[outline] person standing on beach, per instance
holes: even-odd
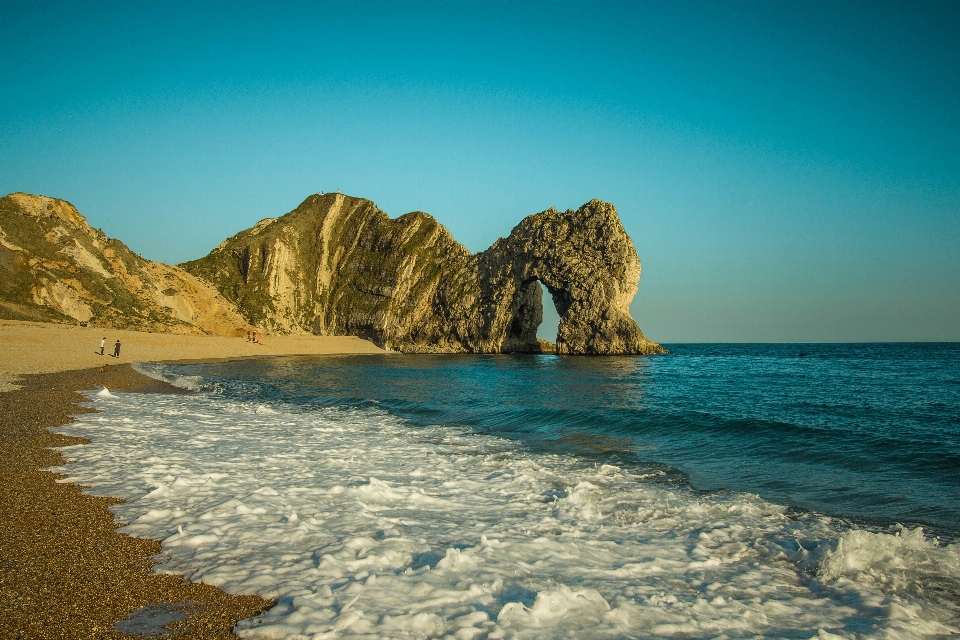
[[[114,347],[114,352],[113,357],[119,358],[121,347],[121,343],[119,339],[117,339],[117,340]]]
[[[100,344],[100,356],[104,355],[105,343],[106,338],[104,337],[103,337]]]

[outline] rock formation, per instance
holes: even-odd
[[[548,210],[525,218],[510,234],[479,254],[471,254],[428,214],[416,211],[392,220],[370,201],[338,194],[314,195],[284,217],[267,219],[229,239],[204,258],[174,267],[143,259],[90,225],[68,201],[19,193],[0,198],[0,317],[61,322],[87,322],[106,327],[187,333],[237,335],[251,329],[283,334],[357,335],[389,349],[411,353],[477,353],[542,352],[536,333],[542,318],[542,285],[547,288],[561,318],[555,348],[560,354],[643,354],[663,352],[661,347],[645,338],[630,315],[628,307],[636,292],[642,266],[613,206],[595,199],[575,211]]]
[[[216,290],[181,268],[148,261],[132,252],[121,241],[107,238],[101,231],[91,228],[86,219],[67,201],[16,192],[0,199],[0,318],[76,323],[87,322],[101,327],[182,333],[234,335],[251,326]]]
[[[478,353],[541,352],[535,335],[542,318],[542,284],[547,288],[561,317],[555,350],[563,354],[646,354],[663,352],[660,346],[646,339],[630,315],[628,307],[637,290],[641,268],[634,246],[621,225],[614,206],[594,199],[576,211],[557,212],[554,208],[528,217],[483,253],[471,254],[430,215],[416,211],[392,220],[369,201],[337,194],[317,194],[281,218],[269,218],[225,241],[206,257],[181,265],[189,272],[213,284],[249,322],[270,332],[360,336],[385,348],[411,353]]]

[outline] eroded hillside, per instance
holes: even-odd
[[[10,319],[35,320],[58,322],[88,322],[97,326],[167,332],[233,335],[249,327],[249,323],[212,287],[181,268],[146,260],[131,251],[119,240],[108,238],[100,231],[91,227],[74,206],[64,200],[16,192],[0,199],[0,316]]]

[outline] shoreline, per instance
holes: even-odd
[[[285,355],[334,355],[387,353],[369,342],[353,337],[268,336],[258,345],[239,338],[158,334],[32,322],[0,320],[0,415],[4,416],[0,457],[0,595],[0,628],[15,638],[127,638],[166,633],[175,638],[236,638],[232,631],[238,621],[268,609],[273,603],[254,595],[232,596],[213,586],[192,582],[182,575],[154,573],[154,556],[162,550],[160,541],[126,536],[108,508],[122,500],[83,494],[84,487],[62,481],[65,475],[44,469],[68,464],[58,448],[90,442],[50,431],[73,421],[73,415],[97,411],[80,405],[89,400],[81,392],[103,386],[116,391],[144,393],[187,393],[182,389],[140,374],[130,366],[133,361],[166,362],[199,362]],[[99,341],[102,336],[122,340],[121,358],[99,355]],[[120,631],[113,627],[138,612],[142,614]]]
[[[390,353],[363,339],[350,336],[316,336],[310,335],[262,336],[259,343],[246,342],[246,338],[156,333],[11,320],[0,320],[0,391],[16,389],[16,376],[24,374],[36,374],[79,370],[106,365],[110,367],[139,361],[158,362],[211,361],[252,357],[291,355],[325,355],[382,354]],[[117,339],[121,341],[120,358],[112,357],[113,348]],[[106,338],[103,356],[99,354],[101,338]]]
[[[0,393],[0,410],[7,419],[4,429],[5,444],[0,455],[0,526],[4,532],[0,550],[0,627],[13,637],[46,638],[115,638],[132,637],[113,628],[143,606],[184,616],[168,626],[174,637],[234,638],[232,629],[240,619],[256,615],[273,604],[256,596],[232,596],[210,585],[195,583],[180,575],[153,573],[153,556],[161,551],[160,541],[127,537],[108,508],[122,500],[85,495],[81,486],[61,482],[63,475],[46,469],[68,463],[57,447],[88,443],[85,439],[52,433],[50,429],[73,422],[73,415],[97,411],[78,404],[89,400],[79,392],[101,385],[120,391],[146,393],[185,393],[181,389],[142,375],[125,364],[104,372],[94,369],[21,376],[21,389]]]
[[[552,583],[538,582],[537,572],[515,574],[517,560],[543,560],[541,538],[548,535],[557,545],[547,558],[559,559],[557,584],[589,588],[617,609],[622,597],[656,616],[658,602],[637,600],[638,588],[655,595],[678,588],[678,615],[686,616],[683,629],[693,624],[741,630],[742,611],[763,613],[767,601],[775,607],[770,621],[750,622],[755,636],[788,629],[814,636],[817,628],[855,630],[872,620],[875,628],[909,632],[913,624],[947,633],[955,630],[956,610],[936,592],[926,598],[921,585],[953,578],[948,567],[955,566],[956,552],[924,531],[834,527],[831,517],[794,518],[787,505],[744,492],[674,492],[670,481],[663,496],[664,483],[630,471],[621,475],[612,467],[559,461],[549,450],[516,457],[512,446],[506,456],[497,455],[471,434],[440,445],[435,437],[408,438],[405,431],[372,427],[369,421],[324,425],[323,437],[303,439],[304,427],[315,425],[314,415],[260,415],[261,411],[242,411],[249,419],[240,435],[231,411],[203,411],[205,397],[182,398],[190,407],[185,413],[164,411],[173,397],[127,396],[131,420],[88,421],[76,433],[108,444],[102,458],[94,449],[65,451],[66,457],[82,459],[75,482],[99,485],[103,477],[116,488],[115,495],[131,495],[132,504],[120,508],[122,520],[135,522],[130,532],[160,540],[175,531],[181,517],[186,534],[199,542],[212,532],[225,543],[192,565],[190,539],[173,537],[160,570],[185,571],[192,576],[206,576],[232,593],[256,593],[281,599],[310,591],[321,599],[274,609],[246,619],[240,627],[287,624],[307,635],[335,624],[352,625],[354,612],[343,613],[360,597],[358,590],[340,588],[363,580],[364,604],[356,629],[392,638],[393,622],[412,612],[396,594],[412,593],[426,581],[434,588],[460,594],[463,581],[470,580],[488,589],[485,596],[505,605],[499,613],[479,598],[471,602],[489,616],[482,623],[527,626],[521,613],[535,604],[513,603],[517,593],[490,588],[489,574],[525,576],[521,585],[542,596],[562,598],[570,591],[552,589]],[[437,517],[423,517],[402,534],[420,546],[404,547],[411,555],[374,571],[372,580],[364,564],[353,566],[357,549],[347,542],[362,539],[372,546],[368,557],[386,557],[397,542],[378,519],[369,519],[367,505],[354,499],[370,496],[400,509],[411,509],[426,516],[421,505],[396,498],[424,486],[441,507],[429,508]],[[126,367],[111,367],[105,376],[95,370],[70,372],[67,387],[81,379],[94,388],[101,384],[120,391],[185,393],[148,378],[144,380]],[[172,626],[173,637],[230,637],[232,602],[197,605],[198,598],[177,595],[181,600],[149,600],[171,608],[208,608],[221,612],[223,626],[213,629],[207,621],[183,620]],[[703,569],[706,553],[691,551],[690,539],[704,540],[700,533],[722,531],[710,553],[731,543],[748,550],[761,538],[769,551],[759,558],[738,553],[729,561]],[[250,507],[262,506],[274,517],[261,526],[211,506],[236,498],[245,503],[254,486],[280,490],[253,497]],[[704,581],[696,573],[713,569],[722,566],[724,574],[709,574],[710,584],[730,584],[722,594],[736,607],[700,608]],[[360,370],[361,376],[339,375],[362,386],[374,365],[389,368],[404,364],[377,357],[371,361],[338,358],[339,366]],[[44,635],[14,626],[15,637],[133,637],[92,627],[88,634],[79,626],[62,633]],[[467,556],[455,571],[421,574],[402,571],[427,554],[433,564]],[[260,451],[260,442],[270,442],[287,462],[268,468],[262,481],[257,469],[265,466],[243,454]],[[332,546],[322,545],[331,556],[329,572],[313,573],[317,540],[310,540],[309,531],[340,541]],[[136,504],[142,489],[156,486],[165,473],[183,478],[176,491],[160,492],[144,505]],[[209,443],[229,439],[245,466],[234,474],[222,466],[225,456]],[[651,556],[677,563],[662,570],[637,572],[628,576],[636,583],[623,585],[622,565],[645,566]],[[900,589],[878,589],[872,576],[899,576],[922,589],[905,597]],[[906,601],[931,613],[922,617],[886,619],[884,607]],[[780,607],[777,594],[758,600],[753,594],[767,586],[770,594],[789,593],[794,605],[812,613],[802,621]],[[535,500],[516,500],[516,478],[525,478],[531,461],[545,469],[536,484],[522,490]],[[580,487],[582,481],[591,482],[589,502],[575,495],[559,507],[555,493],[557,486]],[[449,632],[464,615],[458,604],[449,609],[427,605]],[[302,546],[286,548],[289,526],[282,524],[286,515],[307,533]],[[638,520],[597,520],[592,514],[616,514],[623,504],[637,505]],[[332,490],[347,474],[359,479],[360,494]],[[580,545],[595,540],[607,545],[608,555],[579,554]],[[44,402],[44,375],[25,378],[37,401]],[[638,609],[628,635],[652,635]],[[862,579],[845,568],[848,561],[869,563],[871,573]],[[510,556],[491,552],[483,536],[512,546]],[[803,590],[811,566],[826,577],[809,589]],[[277,588],[261,592],[259,578],[275,574]],[[46,603],[34,597],[33,609],[21,609],[20,618],[29,619]],[[138,464],[143,459],[158,467],[141,477]],[[0,588],[10,559],[0,557]],[[7,606],[20,592],[11,589],[0,602]],[[491,459],[498,468],[502,462],[508,467],[491,476],[488,463]],[[241,478],[239,482],[214,476],[222,470]],[[471,491],[476,482],[490,483],[490,491]],[[297,562],[287,563],[286,557],[304,558],[306,571]],[[138,491],[124,493],[134,475]],[[146,565],[145,574],[150,574],[149,559],[132,560]],[[331,496],[319,506],[313,495]],[[217,479],[212,487],[203,483],[204,476]],[[65,620],[71,611],[61,607],[58,615]],[[317,473],[317,481],[303,481],[308,473]],[[424,481],[421,470],[430,466],[431,475]],[[48,588],[61,589],[58,575]],[[186,513],[163,516],[182,506]],[[814,565],[801,558],[810,550]],[[594,581],[584,584],[583,575],[597,576]],[[142,403],[147,410],[143,413],[131,406]],[[945,569],[928,570],[931,561]],[[535,499],[539,496],[553,497],[550,503]],[[75,609],[90,606],[67,601]],[[137,518],[152,509],[156,516]],[[144,424],[156,425],[156,431],[143,429]],[[29,528],[19,537],[27,538],[33,533]],[[572,553],[581,559],[568,565]],[[323,608],[324,615],[313,610],[314,604]],[[855,587],[858,605],[851,605]],[[483,454],[464,457],[467,450]],[[362,452],[355,464],[352,452]],[[799,550],[793,540],[805,541]],[[541,526],[531,535],[530,525]],[[578,532],[565,538],[562,531]]]

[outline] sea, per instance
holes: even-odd
[[[162,540],[157,568],[241,594],[256,593],[277,603],[235,629],[242,638],[942,638],[960,636],[960,344],[675,344],[668,355],[645,357],[560,357],[552,355],[385,355],[267,358],[192,365],[137,364],[138,370],[195,392],[180,395],[90,392],[90,405],[99,409],[60,429],[92,443],[62,449],[69,464],[57,469],[95,494],[126,499],[111,509],[129,535]]]

